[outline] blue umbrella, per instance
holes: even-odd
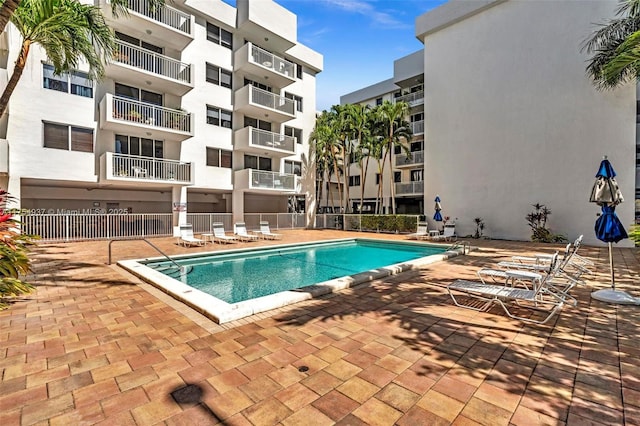
[[[623,198],[618,185],[615,179],[616,173],[605,155],[600,165],[592,191],[590,201],[596,203],[601,206],[602,213],[595,223],[595,233],[597,238],[602,241],[608,243],[609,253],[609,260],[611,272],[611,290],[600,290],[592,293],[592,297],[598,300],[615,303],[640,303],[638,300],[623,292],[615,290],[615,283],[612,252],[612,243],[616,243],[628,237],[627,233],[615,212],[615,206],[623,202]]]
[[[434,201],[435,201],[435,213],[433,217],[433,218],[436,222],[440,222],[444,220],[443,219],[441,213],[440,213],[442,209],[440,203],[440,197],[438,196],[437,195]]]

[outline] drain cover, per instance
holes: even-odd
[[[309,369],[309,367],[307,366],[300,366],[298,369],[299,372],[307,372]]]

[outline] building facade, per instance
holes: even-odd
[[[238,0],[235,8],[220,0],[174,0],[159,10],[149,10],[146,0],[129,0],[129,16],[113,17],[109,0],[96,0],[115,32],[118,46],[101,82],[88,80],[85,68],[56,77],[41,48],[32,48],[26,69],[14,93],[0,128],[3,140],[0,146],[0,185],[19,199],[19,208],[37,212],[98,209],[115,212],[154,213],[174,212],[174,226],[183,221],[187,212],[232,213],[234,220],[242,221],[244,213],[306,211],[314,204],[314,172],[309,160],[308,136],[315,124],[316,76],[323,68],[323,56],[297,41],[297,16],[270,0]],[[7,84],[21,41],[18,33],[9,25],[2,37],[0,84]]]

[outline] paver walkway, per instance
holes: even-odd
[[[607,249],[586,247],[580,252],[597,262],[596,275],[572,293],[580,300],[577,308],[567,307],[546,326],[531,326],[508,318],[497,308],[483,314],[453,306],[443,287],[457,277],[473,277],[476,269],[517,254],[554,250],[555,246],[497,241],[471,241],[480,248],[470,254],[266,314],[219,326],[113,266],[107,266],[107,241],[42,246],[37,248],[34,281],[39,291],[0,312],[0,425],[67,425],[84,424],[139,425],[165,424],[294,425],[431,425],[640,424],[640,306],[612,306],[590,299],[591,290],[608,287]],[[639,296],[640,250],[615,248],[618,287]],[[296,231],[285,231],[282,242],[325,239],[357,235],[386,238],[400,237],[326,231]],[[139,241],[113,244],[114,259],[154,256],[153,250]],[[169,238],[152,240],[170,254],[211,250],[211,244],[203,248],[182,248]]]

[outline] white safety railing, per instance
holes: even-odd
[[[249,178],[250,188],[273,189],[287,191],[293,191],[296,187],[296,175],[269,171],[262,171],[253,169],[249,169],[250,171]]]
[[[425,133],[424,132],[424,120],[420,120],[420,121],[411,122],[410,125],[413,135]]]
[[[283,150],[293,153],[295,153],[296,138],[291,136],[283,135],[255,128],[250,128],[250,137],[251,145],[255,145]]]
[[[409,104],[411,106],[420,105],[418,104],[424,103],[424,91],[417,91],[419,92],[415,92],[403,95],[396,98],[395,97],[395,102],[405,102]]]
[[[129,122],[145,124],[156,127],[172,129],[189,133],[191,132],[191,114],[182,111],[133,100],[118,96],[113,96],[113,118]]]
[[[251,103],[257,104],[261,106],[286,113],[291,115],[295,115],[295,104],[293,100],[283,97],[262,89],[252,86],[251,86],[250,95]]]
[[[396,195],[405,194],[424,194],[424,181],[412,181],[414,182],[398,183],[395,184],[395,191]]]
[[[233,215],[230,213],[187,213],[187,223],[193,224],[193,231],[196,233],[212,233],[212,223],[222,222],[224,225],[225,230],[229,231],[233,230]]]
[[[244,220],[248,230],[260,230],[260,221],[265,221],[269,223],[270,229],[293,229],[304,228],[307,226],[306,221],[306,213],[244,213]]]
[[[98,240],[118,238],[135,238],[155,236],[173,236],[173,229],[172,225],[173,217],[172,213],[126,214],[110,214],[99,208],[97,209],[67,210],[58,209],[54,214],[44,214],[24,215],[20,217],[22,231],[28,234],[41,236],[40,241],[45,242],[64,242],[88,240]]]
[[[133,11],[187,34],[191,35],[191,16],[176,9],[170,7],[166,5],[154,8],[150,7],[148,0],[128,0],[128,8]]]
[[[192,164],[175,160],[137,156],[117,153],[112,153],[111,170],[113,176],[118,176],[148,181],[149,180],[161,180],[183,182],[187,183],[191,182],[191,172]]]
[[[410,165],[415,164],[419,164],[424,162],[424,151],[415,151],[411,153],[411,158],[406,154],[399,154],[395,156],[395,162],[396,166]]]
[[[114,61],[169,78],[191,84],[191,65],[187,64],[166,56],[120,40],[116,40],[116,50],[114,53]]]
[[[288,76],[292,78],[294,77],[295,64],[254,45],[251,45],[251,57],[254,62],[272,70],[277,73]]]

